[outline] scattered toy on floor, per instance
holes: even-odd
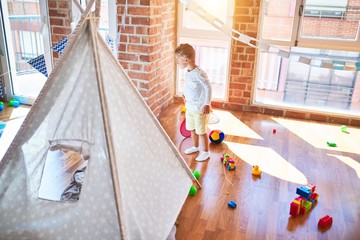
[[[343,132],[347,132],[347,127],[344,125],[341,126],[341,131]]]
[[[180,134],[184,137],[186,138],[191,137],[191,131],[187,130],[186,127],[186,119],[185,117],[180,125]]]
[[[323,228],[327,228],[331,226],[333,221],[332,217],[328,215],[327,215],[323,217],[319,220],[318,225],[318,227]]]
[[[297,216],[297,215],[306,213],[312,208],[314,204],[318,199],[319,195],[315,192],[316,186],[309,184],[306,186],[298,187],[296,191],[296,192],[299,196],[292,201],[290,205],[290,210],[289,214],[293,216]]]
[[[195,170],[191,170],[193,174],[196,179],[199,179],[201,175],[199,171]]]
[[[337,147],[337,144],[335,142],[327,141],[327,145],[330,147]]]
[[[186,112],[186,108],[183,104],[183,106],[181,106],[181,112]]]
[[[0,122],[0,137],[1,137],[6,126],[6,123],[1,121]]]
[[[224,154],[223,157],[220,158],[220,162],[222,162],[228,170],[234,170],[236,169],[235,162],[230,156],[229,154]]]
[[[16,108],[19,107],[20,103],[19,102],[16,98],[11,99],[8,103],[8,106],[11,106]]]
[[[343,133],[347,133],[348,134],[349,133],[347,129],[347,126],[343,125],[341,126],[341,130]]]
[[[262,170],[260,170],[258,165],[254,165],[256,166],[253,166],[252,174],[256,176],[260,176],[262,172]]]
[[[236,208],[237,204],[232,200],[229,202],[228,203],[228,207],[232,208]]]
[[[196,195],[197,191],[197,188],[195,186],[191,186],[190,190],[189,191],[189,195],[192,196]]]
[[[219,144],[224,140],[225,136],[225,134],[220,130],[212,130],[209,134],[209,138],[212,143]]]

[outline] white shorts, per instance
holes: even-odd
[[[186,129],[190,131],[195,130],[195,133],[199,135],[203,135],[203,134],[207,133],[207,127],[209,118],[209,114],[204,114],[200,112],[196,112],[186,111]]]

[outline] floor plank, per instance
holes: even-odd
[[[26,105],[20,105],[19,107],[15,108],[6,106],[4,110],[0,112],[0,121],[5,122],[6,126],[1,137],[0,138],[0,161],[13,140],[21,125],[26,116],[30,109],[30,106]]]
[[[209,161],[199,163],[195,161],[196,154],[184,155],[183,150],[191,146],[191,140],[182,138],[178,129],[184,117],[179,104],[173,104],[160,115],[159,120],[174,143],[179,149],[190,168],[200,171],[202,187],[195,196],[188,197],[178,218],[176,238],[180,240],[191,239],[360,239],[360,169],[360,128],[348,127],[348,133],[343,133],[339,125],[275,117],[254,113],[227,111],[218,109],[214,111],[220,118],[220,123],[209,126],[209,131],[215,128],[222,130],[227,136],[222,144],[211,144],[210,149],[213,153]],[[290,202],[298,196],[295,189],[308,183],[316,185],[316,192],[321,196],[309,213],[295,217],[289,215]],[[237,169],[233,171],[226,171],[218,159],[226,152],[236,160]],[[332,215],[334,222],[330,229],[323,230],[317,228],[318,220],[325,215]],[[254,177],[251,173],[253,164],[258,164],[263,171],[261,177]],[[227,203],[232,199],[238,204],[235,209],[228,208]],[[329,147],[326,142],[330,140],[336,142],[338,147]]]

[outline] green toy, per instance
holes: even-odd
[[[199,179],[201,175],[199,171],[195,170],[192,170],[192,172],[196,179]]]
[[[344,124],[342,127],[341,125],[341,130],[342,132],[347,133],[347,128]]]
[[[191,186],[189,193],[190,196],[194,196],[197,192],[197,188],[195,186]]]
[[[336,143],[332,142],[329,142],[328,140],[327,145],[330,147],[337,147]]]

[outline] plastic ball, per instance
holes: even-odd
[[[3,106],[4,106],[4,104],[1,100],[0,102],[0,105]]]
[[[210,132],[209,137],[210,141],[213,143],[219,144],[220,143],[224,140],[225,136],[225,134],[220,130],[214,130]]]
[[[186,112],[186,107],[185,106],[181,106],[181,112]]]
[[[199,179],[201,175],[199,171],[195,170],[196,171],[192,171],[192,172],[196,179]]]
[[[195,186],[191,186],[189,193],[189,195],[194,196],[197,192],[197,188]]]
[[[13,106],[14,99],[13,101],[13,99],[9,101],[8,104],[9,106]]]
[[[0,111],[3,111],[4,110],[4,106],[2,105],[0,105]]]
[[[18,102],[20,101],[14,100],[12,105],[14,106],[12,107],[16,107],[14,108],[19,107],[20,103]]]

